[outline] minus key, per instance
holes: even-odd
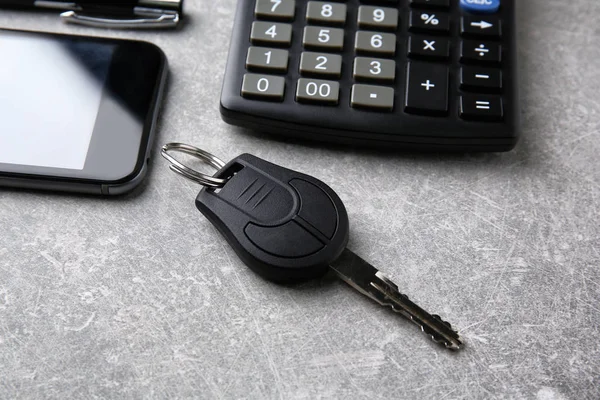
[[[372,109],[379,111],[392,111],[394,107],[394,97],[395,93],[394,89],[390,87],[372,85],[356,84],[352,86],[351,103],[352,108]]]
[[[503,86],[502,77],[502,70],[493,68],[463,66],[460,71],[460,84],[461,90],[481,92],[492,92],[496,93],[501,91]]]

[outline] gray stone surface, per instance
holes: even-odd
[[[337,190],[347,205],[352,223],[351,248],[388,273],[409,294],[428,310],[440,313],[462,331],[467,347],[456,355],[434,346],[406,321],[373,304],[332,277],[291,288],[267,283],[247,269],[193,204],[198,187],[170,172],[162,159],[156,159],[144,190],[117,200],[1,189],[0,199],[0,398],[183,398],[313,399],[318,398],[379,399],[600,399],[600,158],[600,53],[599,2],[595,0],[520,0],[520,39],[523,139],[514,151],[504,154],[430,155],[390,154],[278,141],[227,126],[219,118],[218,101],[234,11],[234,0],[204,1],[187,0],[188,24],[181,32],[112,32],[60,25],[55,16],[1,11],[0,26],[5,27],[146,39],[162,46],[171,61],[171,83],[156,146],[175,140],[199,145],[226,159],[246,151],[321,178]]]

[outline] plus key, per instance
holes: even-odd
[[[410,62],[408,66],[407,77],[407,90],[405,102],[405,112],[416,114],[437,115],[446,115],[448,111],[448,83],[449,71],[447,66],[418,62]]]

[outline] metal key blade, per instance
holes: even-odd
[[[416,324],[437,343],[441,343],[447,348],[453,350],[459,350],[462,345],[460,337],[450,324],[442,320],[439,316],[430,314],[414,303],[398,291],[398,287],[373,266],[348,249],[345,249],[341,256],[334,262],[330,266],[340,278],[363,294],[371,298],[381,305],[390,307]]]

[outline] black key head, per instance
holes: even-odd
[[[265,278],[276,282],[292,282],[308,280],[325,274],[330,263],[338,258],[347,245],[349,234],[349,223],[346,210],[341,200],[329,186],[314,178],[273,164],[248,154],[243,154],[230,162],[214,176],[229,179],[222,189],[204,188],[196,198],[196,206],[220,231],[242,260],[253,270]]]

